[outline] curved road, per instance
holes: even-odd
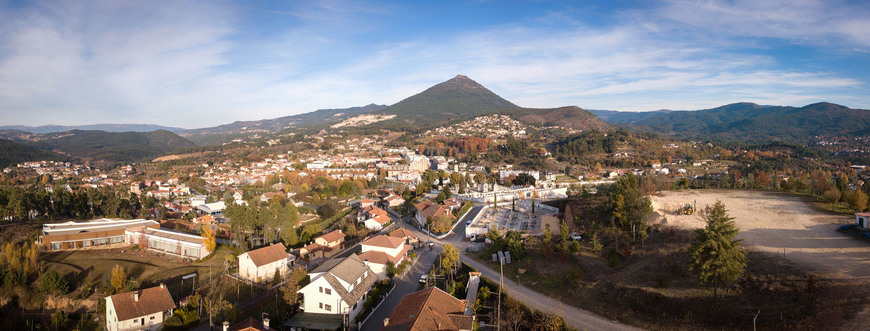
[[[518,284],[511,280],[506,278],[503,284],[505,290],[512,296],[527,304],[528,306],[541,311],[561,315],[570,327],[580,330],[641,330],[634,327],[622,324],[605,318],[585,310],[563,303],[557,300]],[[445,244],[449,243],[457,247],[461,255],[461,260],[467,264],[479,270],[483,276],[495,281],[499,280],[499,271],[493,269],[489,266],[478,262],[464,254],[465,249],[471,242],[465,239],[465,221],[464,218],[454,230],[454,234],[442,240],[431,238],[439,248]],[[426,240],[426,234],[419,231],[415,228],[408,226],[407,228],[415,232],[422,242]]]

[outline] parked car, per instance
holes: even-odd
[[[427,282],[428,275],[426,274],[422,274],[419,280],[419,282],[422,284],[426,284]]]

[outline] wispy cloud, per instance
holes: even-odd
[[[270,7],[245,7],[252,3],[172,2],[103,2],[30,3],[21,9],[0,9],[0,110],[3,124],[79,124],[101,122],[146,122],[187,127],[203,127],[235,121],[278,117],[317,109],[357,106],[374,102],[391,104],[457,74],[466,74],[519,105],[533,107],[576,105],[589,108],[638,110],[707,108],[738,101],[795,105],[823,100],[870,108],[870,101],[854,96],[868,93],[862,78],[824,67],[782,65],[774,53],[755,51],[767,47],[756,38],[772,38],[794,45],[835,43],[850,52],[870,47],[864,8],[810,1],[781,3],[742,1],[666,2],[642,13],[626,10],[613,14],[609,24],[589,24],[584,20],[585,10],[543,11],[542,16],[454,30],[443,34],[401,33],[412,27],[393,22],[409,14],[397,7],[341,1],[298,2]]]

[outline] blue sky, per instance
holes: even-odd
[[[710,108],[734,102],[800,106],[825,100],[855,108],[870,109],[870,6],[861,1],[814,0],[652,1],[410,1],[381,2],[353,1],[0,1],[0,125],[88,124],[99,123],[147,123],[193,128],[298,114],[318,109],[394,103],[459,74],[467,75],[510,101],[525,107],[579,106],[588,109],[645,110]]]

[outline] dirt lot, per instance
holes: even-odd
[[[685,229],[701,228],[705,225],[698,214],[692,215],[676,215],[675,211],[683,204],[697,202],[697,208],[701,209],[721,200],[741,231],[739,236],[749,249],[781,256],[784,252],[787,259],[810,268],[830,278],[863,279],[870,279],[870,244],[836,232],[838,226],[852,222],[853,218],[845,216],[828,214],[818,211],[804,201],[804,197],[767,192],[751,191],[688,190],[675,192],[664,192],[652,198],[657,223]]]

